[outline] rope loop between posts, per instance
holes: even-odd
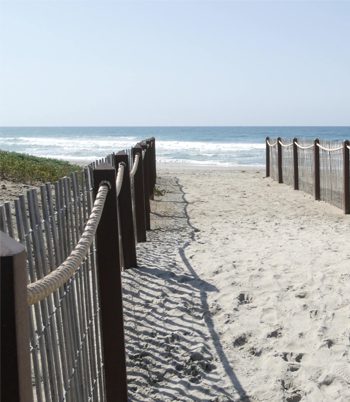
[[[266,141],[268,145],[268,146],[273,147],[276,145],[277,145],[277,141],[273,142],[275,143],[270,143],[269,140],[266,140]]]
[[[283,147],[289,147],[293,145],[293,142],[292,142],[288,144],[282,144],[284,143],[280,140],[279,139],[279,144]]]
[[[136,154],[135,157],[133,166],[130,172],[130,177],[133,177],[135,174],[137,170],[140,158],[140,154]]]
[[[44,299],[61,287],[72,278],[80,266],[87,254],[93,241],[102,213],[108,192],[110,188],[110,183],[101,183],[90,215],[79,241],[67,259],[54,270],[44,277],[32,283],[27,286],[27,301],[28,305],[32,305]]]
[[[317,146],[322,150],[327,152],[338,151],[343,149],[343,146],[338,147],[334,148],[328,148],[323,146],[318,143],[317,142]]]
[[[116,182],[116,189],[117,197],[119,196],[122,186],[124,174],[125,163],[123,162],[121,162],[120,164],[119,162],[117,175]]]
[[[303,146],[301,145],[297,142],[295,142],[295,145],[300,149],[305,150],[310,149],[314,147],[314,144],[308,145],[310,146]]]

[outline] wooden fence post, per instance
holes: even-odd
[[[315,139],[314,142],[314,190],[315,200],[320,200],[320,155],[319,148],[317,144],[319,144],[319,139]]]
[[[118,220],[117,207],[116,182],[116,171],[111,165],[101,164],[93,170],[93,191],[95,198],[101,182],[105,182],[109,183],[110,187],[105,203],[101,218],[96,232],[97,266],[99,288],[102,341],[106,394],[106,398],[108,402],[120,401],[121,402],[127,402],[127,387],[124,332],[123,315],[122,290],[119,254]]]
[[[150,199],[153,200],[154,198],[154,184],[155,186],[154,179],[154,171],[155,167],[154,154],[154,138],[151,138],[146,140],[147,146],[148,144],[149,160],[149,170],[150,168],[149,181]]]
[[[283,179],[282,162],[282,147],[280,143],[282,140],[279,136],[277,139],[278,161],[278,181],[279,183],[283,183]]]
[[[136,232],[137,242],[146,242],[146,224],[145,209],[144,186],[143,171],[142,148],[140,145],[136,145],[132,150],[133,162],[135,159],[135,157],[138,153],[140,156],[138,167],[134,176],[134,186],[135,208]]]
[[[156,144],[155,137],[153,137],[151,138],[152,142],[152,164],[153,168],[152,187],[155,188],[157,174],[156,173]]]
[[[33,402],[33,390],[31,380],[29,320],[29,307],[27,303],[27,285],[28,279],[26,265],[26,255],[24,246],[13,239],[4,233],[0,231],[0,279],[1,329],[0,338],[1,350],[0,401],[25,402]]]
[[[266,151],[266,177],[269,177],[270,175],[270,148],[268,143],[270,139],[269,137],[266,137],[265,141]]]
[[[146,230],[150,230],[150,175],[150,153],[146,142],[144,141],[140,143],[141,146],[143,151],[145,151],[145,154],[143,162],[143,168],[144,194],[145,211],[146,225]]]
[[[348,147],[350,143],[347,139],[343,144],[343,170],[344,192],[344,213],[346,214],[350,214],[350,164],[349,160],[350,156],[349,148]]]
[[[117,153],[114,157],[116,170],[120,162],[124,164],[124,173],[122,185],[118,199],[119,213],[124,262],[124,269],[137,266],[134,227],[133,222],[130,177],[128,157],[127,153],[123,151]]]
[[[294,174],[294,188],[295,190],[299,190],[299,178],[298,161],[298,157],[297,138],[294,138],[293,141],[293,156]]]

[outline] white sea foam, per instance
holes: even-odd
[[[210,142],[184,141],[157,141],[157,149],[164,150],[170,150],[174,151],[177,150],[179,151],[194,150],[202,152],[209,152],[215,154],[219,152],[241,151],[260,150],[265,149],[265,144],[255,143],[238,143],[234,142],[230,143]]]
[[[110,153],[129,148],[136,144],[139,139],[133,136],[125,136],[117,137],[108,135],[104,136],[52,136],[0,136],[0,148],[40,156],[66,160],[77,163],[90,162],[103,157]],[[225,142],[184,141],[156,140],[157,157],[161,163],[175,163],[199,165],[216,165],[221,166],[254,165],[259,166],[263,164],[263,152],[265,145],[261,143]]]
[[[249,163],[251,164],[240,163],[236,161],[224,162],[219,161],[215,160],[198,160],[190,159],[192,160],[186,159],[175,159],[159,157],[156,161],[162,164],[176,164],[204,166],[209,166],[232,167],[242,167],[246,166],[257,167],[262,167],[265,165],[262,163]]]
[[[73,138],[65,137],[0,137],[0,142],[13,143],[18,145],[29,146],[61,147],[66,148],[74,146],[78,147],[78,149],[87,149],[92,150],[94,146],[95,148],[115,147],[130,147],[138,140],[134,137],[106,137],[102,138],[98,137],[81,137],[71,137]]]

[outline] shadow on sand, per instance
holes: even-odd
[[[167,191],[161,202],[154,201],[152,207],[152,231],[148,233],[148,243],[138,244],[139,267],[123,273],[125,328],[127,355],[129,393],[130,401],[140,402],[155,401],[163,402],[170,401],[209,401],[214,402],[249,401],[227,358],[213,323],[207,299],[207,292],[218,291],[215,287],[198,276],[186,255],[186,249],[195,239],[196,228],[191,225],[187,209],[188,205],[185,192],[177,179],[160,179],[159,185]],[[222,378],[222,373],[226,374],[227,378]]]

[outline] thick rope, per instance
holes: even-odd
[[[137,170],[139,161],[140,159],[140,154],[136,154],[135,157],[133,166],[130,172],[130,177],[133,177],[135,174]]]
[[[323,146],[318,143],[317,142],[317,146],[321,149],[328,152],[337,151],[344,149],[343,148],[343,146],[342,146],[335,148],[328,148]]]
[[[301,149],[305,150],[310,149],[314,147],[314,144],[312,144],[308,146],[303,146],[296,142],[295,141],[296,146]]]
[[[124,174],[124,170],[125,164],[123,163],[119,163],[118,167],[118,171],[116,181],[116,188],[117,196],[119,196],[122,186]]]
[[[93,241],[102,213],[107,195],[110,188],[109,183],[101,183],[95,200],[94,205],[79,242],[71,253],[61,265],[44,277],[32,283],[27,286],[27,301],[28,305],[34,304],[44,299],[61,287],[71,278],[79,268],[83,260],[87,254]]]
[[[343,146],[335,147],[337,148],[329,148],[325,147],[318,143],[316,145],[321,149],[328,152],[343,150]],[[314,147],[314,144],[312,144],[308,146],[303,146],[301,145],[297,142],[295,142],[296,146],[301,149],[305,150],[310,149]],[[288,147],[293,145],[293,142],[288,144],[284,144],[281,140],[278,140],[278,143],[283,147]],[[275,143],[270,143],[269,140],[266,140],[267,144],[271,147],[275,146],[277,143],[277,139]],[[347,148],[350,149],[350,145],[346,145]]]
[[[267,144],[271,147],[274,147],[277,143],[277,141],[273,142],[275,143],[270,143],[269,140],[266,140]]]
[[[288,144],[283,144],[281,140],[279,140],[279,144],[283,147],[289,147],[293,145],[293,142]]]

